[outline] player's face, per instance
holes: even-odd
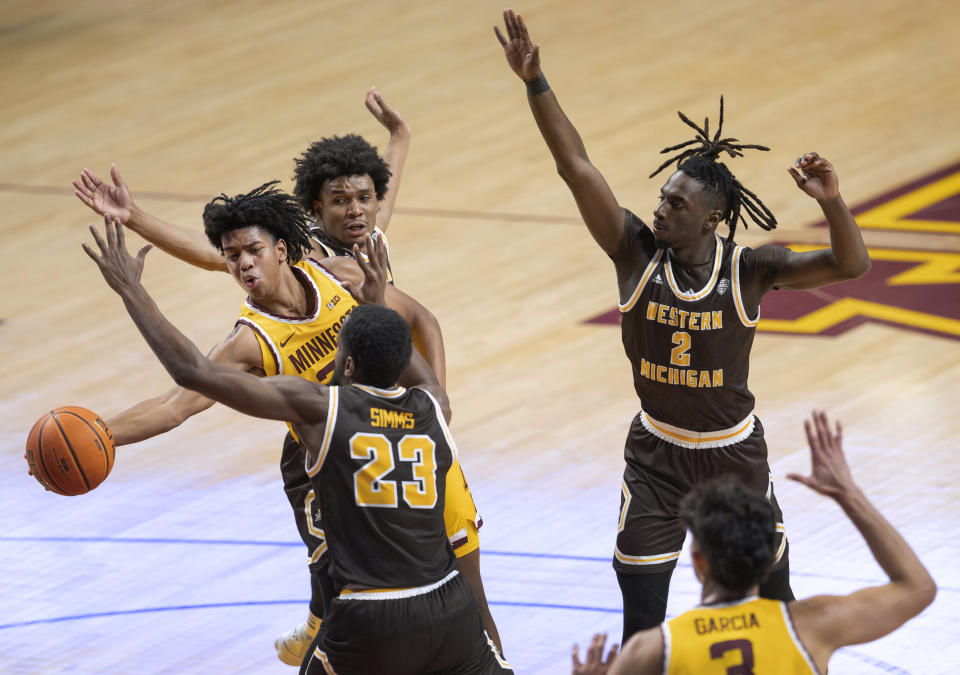
[[[363,236],[373,233],[379,206],[373,181],[368,174],[354,176],[343,176],[327,181],[321,190],[319,198],[314,201],[314,207],[327,235],[348,248],[358,243],[363,248]]]
[[[272,235],[256,226],[226,232],[220,238],[229,272],[254,300],[269,297],[278,286],[280,280],[281,266],[286,264],[286,246],[283,240],[274,241]]]
[[[713,232],[719,219],[719,212],[714,208],[715,204],[705,195],[703,185],[697,180],[678,170],[667,181],[661,189],[660,202],[655,210],[652,230],[659,246],[663,248],[669,247],[678,249],[697,241]]]

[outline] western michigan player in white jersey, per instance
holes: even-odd
[[[326,138],[310,145],[296,161],[295,186],[296,199],[313,218],[305,258],[325,259],[322,265],[344,265],[326,256],[353,257],[354,245],[364,254],[364,236],[370,234],[377,245],[387,246],[386,235],[410,141],[411,129],[397,110],[385,102],[375,88],[366,95],[366,107],[391,134],[382,158],[368,142],[356,135]],[[120,219],[124,224],[166,252],[203,269],[229,271],[226,259],[203,232],[170,224],[138,208],[127,186],[114,165],[111,169],[112,187],[87,169],[73,183],[78,199],[98,213]],[[325,559],[321,559],[325,548],[317,502],[301,465],[295,439],[289,433],[284,444],[281,466],[286,492],[308,554],[311,573],[312,598],[307,621],[279,635],[274,643],[280,659],[291,665],[299,664],[322,618]],[[483,525],[458,462],[448,476],[451,484],[447,511],[461,515],[447,519],[462,572],[474,591],[484,617],[484,625],[499,647],[500,639],[484,593],[479,566],[479,527]],[[417,305],[417,322],[412,324],[415,346],[435,371],[442,385],[445,381],[445,355],[439,324],[427,309]],[[285,319],[270,318],[270,313],[244,308],[246,320],[266,327],[258,333],[265,364],[273,363],[272,355],[286,336]],[[292,368],[313,356],[308,343],[302,355],[294,352]],[[278,335],[272,346],[267,346],[267,326],[276,329]],[[388,256],[388,282],[393,282]],[[332,353],[324,366],[332,369]]]
[[[251,415],[290,422],[305,446],[304,461],[332,523],[329,535],[330,566],[339,590],[314,653],[317,673],[512,673],[484,629],[471,589],[459,574],[443,521],[446,475],[455,460],[456,448],[446,423],[450,415],[448,398],[426,362],[413,350],[409,327],[400,315],[385,307],[386,257],[383,248],[363,268],[364,282],[356,292],[362,302],[374,303],[356,308],[341,329],[341,342],[336,354],[336,386],[330,387],[299,377],[281,376],[262,378],[205,358],[161,313],[139,281],[149,244],[135,258],[126,251],[122,223],[106,218],[106,240],[91,226],[99,253],[84,243],[85,252],[96,262],[109,286],[121,296],[128,312],[155,353],[177,384]],[[418,387],[407,390],[396,383],[403,371]],[[349,536],[350,530],[363,530],[364,536]]]
[[[576,646],[573,655],[575,675],[623,674],[722,675],[730,673],[791,674],[826,673],[831,654],[840,647],[868,642],[891,633],[932,603],[937,586],[911,548],[874,507],[853,480],[843,452],[840,423],[832,429],[824,413],[815,411],[805,427],[811,451],[811,476],[793,474],[789,477],[836,501],[857,528],[890,581],[884,585],[862,589],[846,596],[821,595],[786,603],[757,597],[759,582],[775,555],[775,517],[768,500],[736,482],[717,478],[696,488],[681,504],[682,521],[692,534],[691,558],[695,574],[702,585],[701,606],[633,636],[620,654],[603,661],[603,635],[594,636],[584,663],[580,663]]]
[[[772,213],[717,160],[722,152],[735,158],[746,149],[767,149],[722,138],[723,110],[715,136],[681,116],[698,137],[663,151],[678,152],[651,175],[678,161],[678,170],[663,184],[651,227],[621,206],[601,173],[588,158],[582,139],[562,110],[541,69],[539,55],[521,18],[509,9],[504,14],[507,36],[494,29],[510,67],[527,85],[528,102],[542,136],[572,194],[591,235],[614,263],[619,287],[623,346],[632,366],[635,388],[643,407],[631,426],[626,445],[617,540],[613,561],[624,602],[624,641],[637,631],[658,625],[664,618],[670,577],[682,548],[683,530],[677,526],[679,499],[695,485],[717,475],[734,474],[759,493],[768,495],[780,522],[776,561],[760,588],[761,596],[790,601],[788,549],[769,469],[762,425],[753,413],[754,399],[747,386],[749,356],[763,294],[772,288],[807,289],[862,276],[870,267],[869,258],[854,218],[842,200],[833,166],[815,153],[804,154],[789,171],[800,190],[819,202],[829,226],[831,248],[802,253],[771,245],[752,250],[735,245],[733,235],[742,213],[766,230],[776,226]],[[731,227],[724,241],[715,232],[722,221]]]

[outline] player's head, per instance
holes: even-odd
[[[764,230],[776,228],[776,218],[757,197],[743,186],[723,163],[717,160],[724,151],[732,157],[741,156],[744,149],[770,150],[764,146],[740,144],[733,138],[721,138],[723,119],[723,98],[721,97],[719,122],[716,134],[710,139],[708,119],[701,128],[679,112],[680,119],[697,131],[697,136],[692,140],[661,150],[661,154],[687,148],[666,161],[651,174],[651,178],[673,163],[677,163],[677,170],[662,187],[660,203],[654,214],[654,235],[661,246],[679,247],[696,238],[712,234],[720,222],[726,222],[730,228],[728,239],[732,241],[738,221],[746,222],[742,210]]]
[[[745,592],[760,582],[775,557],[775,520],[772,507],[764,495],[748,490],[744,485],[729,478],[718,478],[697,486],[681,503],[680,516],[684,526],[692,533],[694,565],[698,578],[704,583],[711,579],[725,589],[734,592]]]
[[[205,232],[210,242],[224,254],[230,274],[255,298],[270,291],[279,277],[281,267],[299,260],[310,247],[308,226],[306,216],[293,197],[275,188],[276,180],[260,186],[248,193],[229,197],[223,194],[209,202],[204,208],[203,217]]]
[[[409,363],[412,353],[412,339],[409,325],[397,312],[380,305],[363,305],[354,309],[346,320],[339,334],[334,383],[347,384],[354,382],[382,388],[392,387]]]
[[[390,169],[374,147],[357,134],[324,138],[310,145],[296,161],[294,194],[304,210],[317,215],[318,223],[330,237],[345,246],[362,245],[364,235],[373,232],[380,201],[384,197],[391,174]]]

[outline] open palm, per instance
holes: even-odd
[[[504,20],[507,33],[506,39],[498,26],[494,27],[495,34],[503,48],[509,66],[523,81],[531,81],[537,79],[541,73],[539,58],[539,45],[534,45],[531,41],[523,19],[512,10],[505,10],[504,15]]]

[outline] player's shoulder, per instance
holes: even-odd
[[[664,647],[663,629],[660,625],[652,628],[635,633],[623,647],[617,658],[617,662],[623,661],[623,665],[628,667],[629,671],[643,674],[650,673],[661,673],[663,669]]]
[[[236,321],[232,331],[210,351],[209,356],[211,360],[221,363],[242,367],[246,370],[263,368],[263,358],[258,339],[255,331],[248,321],[242,317]]]
[[[784,246],[779,244],[765,244],[756,248],[752,248],[739,245],[735,245],[739,252],[739,258],[740,264],[744,269],[759,268],[778,268],[784,264],[790,254],[790,250]]]

